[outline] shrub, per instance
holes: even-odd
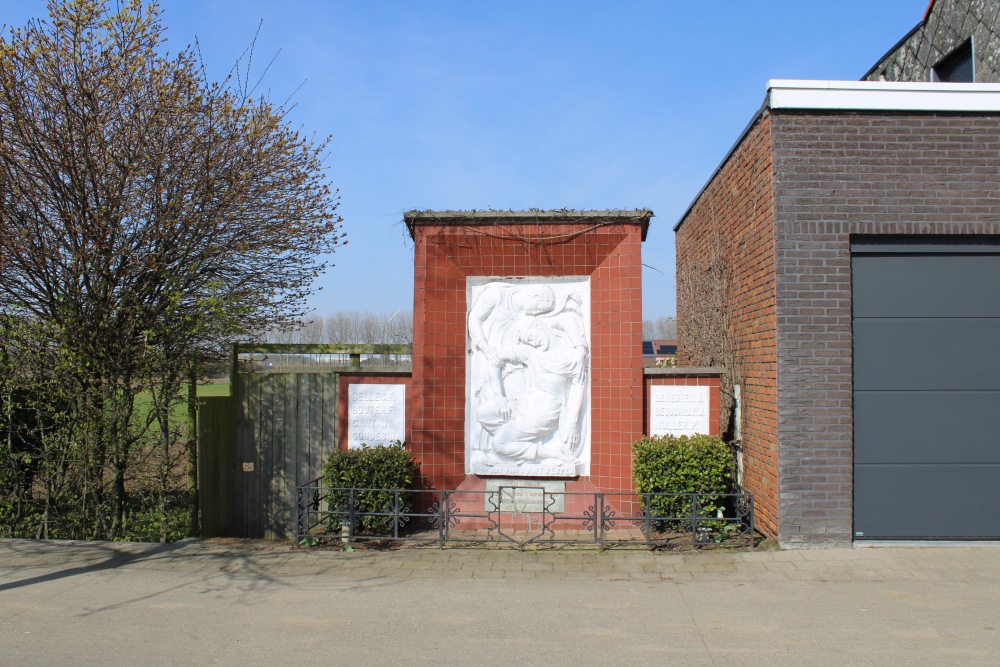
[[[392,534],[394,526],[394,516],[370,516],[366,514],[375,512],[384,513],[393,511],[396,494],[394,490],[408,491],[412,488],[417,472],[416,465],[401,442],[397,441],[390,446],[372,447],[365,445],[358,449],[339,450],[332,453],[324,467],[324,479],[326,486],[331,488],[327,500],[331,510],[346,511],[350,501],[350,489],[366,489],[354,493],[355,512],[359,515],[353,528],[383,534]],[[399,512],[407,512],[410,508],[410,493],[399,493]],[[340,520],[331,522],[331,530],[340,529]]]
[[[184,498],[179,502],[174,502],[166,507],[165,512],[161,513],[158,508],[151,506],[141,506],[131,507],[126,512],[121,537],[115,537],[116,541],[157,542],[162,538],[167,542],[174,542],[185,538],[190,524],[189,510],[184,503]]]
[[[639,493],[709,494],[698,501],[698,516],[713,517],[716,511],[721,508],[718,497],[731,491],[731,452],[719,436],[699,435],[689,436],[667,436],[644,437],[633,443],[633,477],[636,489]],[[643,507],[655,518],[685,519],[691,515],[691,500],[683,496],[650,497]],[[658,521],[659,524],[676,525],[681,521]]]

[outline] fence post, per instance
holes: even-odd
[[[643,523],[644,535],[646,540],[647,546],[652,547],[652,513],[653,509],[652,502],[653,496],[649,493],[643,493],[640,497],[640,506],[643,516]]]
[[[399,537],[400,512],[399,497],[400,492],[397,488],[394,492],[393,519],[393,529],[394,527],[393,535],[395,539]]]
[[[351,488],[349,492],[348,517],[346,522],[347,536],[345,539],[343,536],[343,526],[341,532],[343,541],[349,543],[354,535],[355,511],[355,489]]]
[[[599,510],[599,521],[595,515],[595,537],[602,551],[605,547],[605,519],[606,511],[603,493],[595,493],[595,512]]]
[[[699,536],[697,522],[698,517],[697,504],[697,494],[693,493],[690,494],[691,502],[691,519],[692,543],[695,544],[699,541]]]
[[[297,497],[296,518],[295,540],[295,544],[298,545],[302,538],[304,523],[304,502],[305,492],[302,486],[296,488]]]
[[[448,491],[443,490],[439,492],[438,515],[439,541],[439,549],[443,549],[443,547],[446,537],[448,517],[448,504],[449,502]]]

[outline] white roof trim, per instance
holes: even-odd
[[[969,84],[913,82],[780,80],[768,80],[766,104],[771,109],[859,110],[906,111],[995,112],[1000,110],[1000,84]]]

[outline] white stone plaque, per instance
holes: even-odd
[[[520,479],[487,479],[485,489],[488,493],[485,497],[485,512],[498,511],[508,513],[542,513],[547,508],[550,513],[565,513],[565,482],[554,480]]]
[[[664,435],[682,435],[707,434],[709,430],[709,409],[710,387],[672,386],[653,385],[650,390],[649,436]]]
[[[590,285],[588,277],[504,278],[470,277],[467,282],[466,472],[479,475],[500,475],[512,477],[566,477],[590,474]]]
[[[405,384],[350,384],[348,390],[348,448],[359,448],[364,444],[371,446],[386,446],[396,440],[403,441],[405,437]]]

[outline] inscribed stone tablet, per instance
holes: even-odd
[[[485,510],[489,512],[498,510],[505,513],[541,513],[547,508],[549,512],[557,514],[565,512],[565,482],[550,480],[502,479],[488,479],[486,483]]]
[[[705,434],[709,433],[709,402],[710,392],[709,387],[669,386],[653,385],[650,391],[649,435],[653,436],[662,435],[692,435],[698,433]]]
[[[371,446],[382,446],[391,444],[395,440],[405,440],[405,385],[369,384],[350,384],[348,400],[348,448],[359,448],[364,444]]]

